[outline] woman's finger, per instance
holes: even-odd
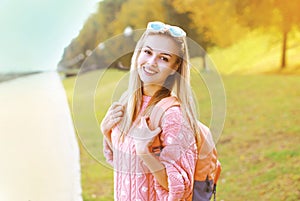
[[[141,116],[141,119],[142,127],[150,129],[149,128],[147,121],[148,117],[143,116],[142,118]]]
[[[113,116],[116,118],[117,117],[122,117],[123,116],[123,112],[121,111],[119,111],[115,113],[114,114]]]
[[[124,112],[123,110],[124,106],[117,102],[114,102],[110,107],[107,112],[104,118],[101,123],[101,129],[103,133],[108,133],[108,131],[112,129],[116,124],[120,122],[123,116]]]
[[[110,120],[115,120],[116,118],[123,117],[123,113],[122,112],[118,112],[118,113],[111,114],[109,117]]]
[[[113,126],[120,121],[123,116],[123,113],[121,112],[117,112],[119,113],[116,113],[110,116],[110,120],[115,124]]]
[[[151,130],[148,125],[147,120],[150,118],[148,117],[142,117],[141,119],[142,129],[145,129],[147,134],[148,135],[146,135],[148,139],[152,138],[157,135],[160,131],[161,129],[159,127],[154,130]]]
[[[121,118],[122,117],[116,117],[114,120],[115,125],[116,124],[120,122]]]
[[[110,111],[107,112],[107,116],[114,116],[114,117],[122,115],[124,113],[123,108],[123,106],[119,106],[121,105],[114,107],[108,110]]]
[[[158,126],[155,130],[151,131],[151,135],[154,136],[158,135],[161,131],[161,128],[159,127]]]
[[[113,109],[114,112],[118,112],[122,111],[123,112],[124,111],[124,107],[121,105],[118,106]]]
[[[110,107],[109,109],[116,109],[118,107],[122,108],[124,106],[122,104],[118,102],[114,102]]]

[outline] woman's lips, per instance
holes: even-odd
[[[146,75],[151,76],[156,74],[157,72],[148,68],[147,69],[144,65],[143,68],[143,70]]]

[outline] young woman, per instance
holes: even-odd
[[[188,49],[186,41],[186,33],[179,27],[167,25],[161,22],[150,22],[137,44],[132,58],[128,91],[122,96],[120,101],[112,104],[101,123],[101,129],[104,136],[104,154],[107,160],[114,168],[114,194],[115,200],[127,201],[138,200],[142,201],[169,200],[191,200],[194,178],[193,180],[197,153],[196,141],[200,143],[195,104],[193,100],[190,85],[190,73]],[[149,117],[155,105],[165,98],[174,96],[180,104],[169,108],[165,111],[160,122],[160,127],[149,129]],[[159,155],[154,154],[149,148],[158,134],[162,144],[162,149]]]

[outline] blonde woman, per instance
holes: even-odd
[[[186,34],[181,28],[165,24],[161,22],[150,22],[137,44],[132,58],[128,90],[122,97],[120,101],[112,104],[101,123],[101,129],[104,136],[104,154],[107,160],[114,168],[114,200],[130,201],[135,200],[145,201],[166,200],[192,200],[195,164],[197,157],[197,149],[196,142],[200,143],[195,104],[193,100],[190,85],[190,73],[188,49],[186,41]],[[174,96],[180,104],[169,108],[163,114],[159,127],[151,129],[149,125],[149,117],[155,105],[165,98]],[[162,148],[159,154],[154,154],[150,148],[156,135],[160,137]]]

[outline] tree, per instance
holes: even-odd
[[[176,3],[175,5],[171,0],[105,0],[100,2],[97,12],[91,15],[86,22],[79,34],[65,50],[60,65],[64,66],[65,64],[69,68],[79,69],[83,63],[82,55],[86,57],[85,53],[96,48],[100,43],[104,43],[108,39],[114,36],[122,34],[125,28],[129,26],[133,29],[144,29],[146,25],[149,21],[161,21],[182,27],[187,31],[189,37],[206,49],[209,46],[220,41],[222,42],[226,40],[219,40],[224,37],[222,36],[214,40],[207,36],[212,35],[209,31],[207,24],[201,21],[200,25],[192,18],[194,12],[179,10]],[[107,44],[105,49],[101,49],[97,49],[96,53],[102,60],[100,63],[104,64],[103,58],[107,58],[109,62],[115,57],[114,53],[117,53],[131,45],[130,40],[123,44],[121,39],[114,41],[110,41],[110,44]],[[132,36],[132,44],[137,41],[139,37],[138,33],[136,36]],[[192,52],[191,56],[199,56],[199,52]],[[97,61],[96,57],[93,57],[92,61]],[[123,58],[130,58],[130,54]],[[199,2],[194,0],[194,5]],[[207,0],[203,0],[205,3],[210,2]],[[108,53],[102,53],[104,50]],[[71,62],[67,61],[74,61],[77,63]]]
[[[130,26],[134,29],[138,29],[145,28],[147,22],[156,20],[160,21],[164,21],[166,18],[166,12],[163,5],[163,0],[129,0],[123,4],[121,8],[119,13],[117,13],[116,18],[112,21],[112,26],[115,31],[115,33],[122,33],[124,29],[128,26]]]
[[[126,28],[129,28],[133,30],[140,29],[144,29],[148,21],[160,20],[164,22],[166,13],[162,4],[163,0],[128,0],[122,4],[119,11],[116,15],[114,20],[109,24],[110,28],[115,32],[110,36],[119,36],[113,41],[105,41],[108,43],[106,51],[110,53],[106,55],[107,59],[111,61],[114,59],[114,61],[111,66],[119,67],[123,65],[129,67],[134,48],[139,37],[142,32],[135,31],[130,35],[126,36],[123,34]],[[120,53],[122,54],[120,58]]]
[[[212,46],[212,43],[204,38],[203,35],[205,33],[199,33],[196,27],[191,27],[191,22],[192,20],[190,16],[190,13],[183,12],[179,12],[173,3],[173,0],[168,0],[164,2],[164,5],[166,12],[167,10],[166,21],[167,23],[178,26],[182,28],[186,31],[187,31],[187,36],[200,45],[205,51],[208,47]],[[203,52],[199,54],[198,52],[190,52],[190,56],[193,57],[202,56],[206,53]]]
[[[70,44],[65,48],[62,58],[58,64],[59,71],[70,71],[67,69],[79,69],[87,56],[87,52],[95,49],[100,42],[106,40],[116,32],[110,24],[115,18],[115,17],[121,8],[121,5],[127,1],[125,0],[104,0],[98,3],[98,8],[97,12],[92,14],[85,23],[78,36],[72,40]]]
[[[291,30],[293,26],[297,26],[299,29],[300,25],[300,14],[299,12],[300,0],[291,0],[288,2],[281,1],[279,0],[275,0],[274,3],[275,10],[278,10],[281,16],[281,19],[278,24],[279,29],[281,29],[283,37],[282,40],[283,41],[282,46],[282,51],[281,68],[284,68],[286,65],[286,52],[287,44],[288,34]]]
[[[236,11],[234,1],[226,0],[222,1],[210,0],[200,0],[202,1],[194,0],[184,1],[178,0],[174,0],[173,5],[177,10],[179,12],[188,14],[191,20],[190,27],[197,30],[198,34],[202,36],[204,41],[207,43],[223,47],[230,45],[238,39],[242,37],[247,30],[247,28],[240,25],[237,21],[238,17]]]
[[[300,15],[299,10],[300,0],[291,0],[287,1],[279,0],[267,0],[263,1],[255,0],[246,0],[235,3],[240,10],[239,14],[241,22],[253,27],[263,27],[269,29],[274,27],[280,31],[282,35],[282,49],[280,66],[282,69],[286,67],[287,64],[286,59],[286,53],[287,47],[288,35],[291,31],[293,27],[300,28]]]

